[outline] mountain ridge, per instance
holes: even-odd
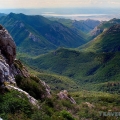
[[[116,52],[120,50],[119,48],[120,40],[119,41],[120,37],[120,24],[115,24],[117,25],[114,25],[108,29],[106,30],[101,34],[88,43],[78,48],[79,49],[83,51],[88,51],[103,52]]]
[[[60,46],[69,47],[76,47],[85,43],[85,39],[81,36],[71,29],[65,26],[58,22],[54,22],[49,20],[48,19],[41,16],[35,15],[36,16],[25,15],[21,13],[22,14],[17,14],[11,13],[6,16],[1,17],[0,19],[0,23],[4,25],[8,30],[13,37],[17,45],[19,51],[23,53],[30,53],[27,51],[31,51],[31,55],[39,55],[39,54],[48,52],[49,50],[53,50]],[[24,48],[27,44],[27,48],[25,50]],[[35,23],[37,24],[34,24]]]

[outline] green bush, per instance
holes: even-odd
[[[7,118],[13,115],[14,117],[14,114],[18,113],[22,113],[23,114],[24,112],[24,115],[21,116],[25,116],[29,118],[33,112],[32,106],[28,101],[28,100],[25,95],[18,93],[20,92],[12,91],[10,92],[3,94],[5,95],[0,95],[0,116],[4,119],[9,119]]]
[[[70,113],[64,110],[59,113],[63,116],[64,119],[65,117],[65,120],[75,120]]]
[[[41,111],[37,112],[35,112],[32,116],[32,120],[51,120],[51,118],[46,114]]]
[[[45,89],[45,87],[41,84],[40,80],[36,77],[31,76],[30,78],[26,78],[22,77],[19,75],[18,75],[15,77],[16,81],[16,82],[18,86],[19,87],[23,90],[27,92],[32,96],[37,99],[42,99],[42,96],[46,94]]]

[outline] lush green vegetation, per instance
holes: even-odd
[[[93,120],[115,120],[118,118],[114,116],[111,117],[111,116],[104,117],[106,116],[100,116],[100,111],[108,112],[112,111],[110,112],[119,112],[120,110],[119,100],[119,95],[115,94],[110,94],[103,92],[97,92],[87,91],[86,90],[79,92],[75,92],[71,94],[75,99],[79,105],[80,111],[78,112],[79,116],[79,119],[81,120],[83,118]]]
[[[55,74],[51,73],[46,73],[48,72],[42,71],[42,70],[38,72],[37,70],[34,70],[29,67],[28,68],[28,69],[31,74],[31,75],[35,75],[40,79],[46,82],[50,87],[53,92],[58,92],[65,89],[69,91],[77,91],[81,89],[79,85],[74,82],[74,80],[68,77]]]
[[[15,78],[16,82],[18,86],[18,87],[27,92],[32,96],[37,99],[42,99],[43,94],[46,95],[46,93],[45,88],[37,77],[30,76],[29,78],[25,78],[19,75],[18,74]]]
[[[119,82],[120,73],[119,75],[120,68],[119,61],[120,57],[120,53],[103,53],[83,52],[79,52],[74,50],[64,49],[62,48],[55,51],[45,55],[40,56],[33,58],[27,58],[23,56],[20,56],[20,59],[24,61],[28,65],[32,67],[36,70],[40,71],[40,75],[39,73],[38,77],[44,80],[49,84],[52,86],[57,87],[60,85],[61,86],[65,89],[74,90],[82,89],[93,90],[102,90],[101,88],[103,84],[101,83],[105,83],[111,81],[117,82],[118,80]],[[69,86],[63,82],[61,83],[64,83],[64,85],[58,83],[60,79],[67,82],[67,79],[64,77],[59,77],[59,75],[66,76],[67,76],[70,81],[68,82],[71,83],[68,88],[67,86]],[[69,87],[73,86],[71,85],[76,86],[74,89],[70,89]],[[45,74],[42,70],[46,70],[47,73],[49,73],[50,74]],[[57,73],[58,75],[52,75],[53,73]],[[78,85],[78,89],[75,84],[76,82]],[[75,82],[70,82],[71,80]]]
[[[41,102],[42,101],[39,102],[40,108],[40,109],[37,108],[29,103],[28,100],[25,95],[19,93],[15,91],[11,91],[0,95],[0,117],[4,119],[5,120],[78,120],[87,119],[94,120],[92,119],[103,120],[115,120],[118,118],[114,116],[108,116],[106,117],[100,116],[100,111],[109,112],[107,111],[115,112],[119,112],[120,110],[120,105],[119,100],[120,102],[120,96],[116,94],[111,94],[100,92],[80,91],[82,92],[72,92],[70,95],[75,99],[77,103],[76,105],[72,104],[71,103],[70,101],[62,100],[59,99],[57,95],[53,94],[52,98],[48,98]]]
[[[75,119],[72,114],[72,113],[69,112],[68,113],[66,104],[70,105],[72,103],[67,102],[65,105],[64,101],[61,101],[56,98],[55,100],[51,99],[47,99],[43,102],[41,102],[39,103],[40,107],[40,109],[30,104],[28,100],[25,95],[18,93],[20,92],[12,91],[11,91],[4,94],[0,95],[0,117],[4,119],[5,120],[54,120],[52,119],[57,120],[75,120]],[[70,109],[72,110],[73,105],[71,105],[71,109],[70,106],[68,109]],[[62,110],[65,109],[66,109],[66,110]]]
[[[33,113],[33,107],[28,101],[25,95],[23,95],[15,91],[12,91],[4,94],[0,94],[0,117],[4,119],[5,120],[24,120],[22,119],[30,120],[27,118],[30,118],[32,113]]]

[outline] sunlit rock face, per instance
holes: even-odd
[[[43,98],[48,97],[48,98],[52,97],[51,94],[51,90],[49,86],[43,81],[40,80],[40,81],[45,88],[46,94],[42,96]]]
[[[14,62],[14,60],[16,56],[16,46],[11,36],[8,32],[4,27],[0,25],[0,84],[3,86],[5,82],[9,82],[11,84],[16,84],[14,76],[10,69],[11,69],[10,67]]]
[[[16,84],[15,79],[14,77],[19,74],[20,75],[25,77],[29,77],[29,74],[25,67],[24,67],[20,69],[19,67],[18,69],[16,65],[15,67],[15,63],[20,65],[21,67],[22,65],[22,64],[19,60],[15,60],[16,54],[16,47],[15,43],[13,39],[6,29],[1,25],[0,26],[0,84],[3,85],[4,85],[5,82],[12,84]]]
[[[4,86],[5,82],[12,84],[16,85],[14,84],[16,84],[15,79],[13,73],[9,70],[11,69],[9,65],[6,61],[5,56],[4,58],[2,54],[0,54],[0,85]]]

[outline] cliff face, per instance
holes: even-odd
[[[21,84],[23,84],[27,85],[23,82],[25,81],[29,82],[28,88],[29,87],[33,84],[32,83],[36,84],[36,87],[38,88],[30,88],[32,92],[33,91],[34,93],[34,89],[38,89],[38,99],[42,98],[43,97],[50,97],[50,89],[46,83],[42,84],[44,83],[36,77],[36,78],[31,76],[25,67],[20,61],[15,59],[16,57],[16,47],[15,43],[12,38],[10,34],[9,34],[7,30],[0,25],[0,88],[2,89],[1,91],[3,92],[5,88],[10,89],[14,89],[25,94],[30,100],[32,103],[34,99],[29,93],[29,91],[30,90],[26,89],[25,90],[21,88]],[[35,97],[37,98],[37,94]],[[22,86],[23,88],[25,87],[23,86]],[[32,102],[31,100],[32,97]],[[40,86],[40,90],[39,88]],[[40,92],[40,96],[39,94]]]
[[[12,84],[16,84],[15,80],[15,76],[18,75],[24,76],[25,77],[29,77],[29,74],[25,67],[24,67],[20,61],[16,60],[15,61],[16,53],[16,47],[15,43],[12,38],[10,34],[9,34],[7,30],[0,25],[0,84],[3,86],[5,82]],[[21,65],[21,69],[20,67]]]
[[[37,99],[43,100],[46,98],[50,98],[52,97],[51,93],[51,89],[50,88],[46,83],[35,76],[30,75],[26,68],[20,61],[15,59],[16,57],[16,46],[12,38],[6,29],[4,28],[0,25],[0,61],[0,92],[5,92],[6,89],[10,90],[13,89],[19,92],[19,93],[23,93],[28,98],[29,102],[33,104],[33,105],[37,105],[38,109],[39,108]],[[76,103],[72,97],[68,97],[68,93],[66,92],[60,92],[60,94],[58,95],[60,98],[61,99],[65,99],[71,101],[71,103],[75,104]]]
[[[11,66],[13,65],[16,54],[16,46],[12,38],[6,29],[4,28],[0,25],[0,83],[3,87],[3,83],[7,82],[12,83],[13,83],[15,84],[15,80],[14,75],[11,71]]]
[[[10,65],[12,64],[16,56],[16,46],[11,36],[5,28],[3,28],[0,24],[0,49],[2,54],[5,58],[7,63]]]

